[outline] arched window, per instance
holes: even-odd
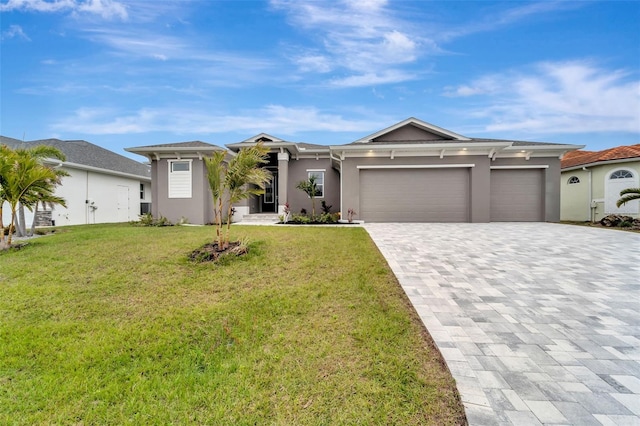
[[[575,184],[580,183],[580,179],[576,176],[571,176],[568,181],[568,184]]]
[[[633,178],[634,176],[632,172],[628,170],[619,170],[614,172],[610,175],[609,179],[622,179]]]
[[[620,192],[625,189],[638,187],[639,179],[638,173],[630,169],[621,168],[612,170],[609,174],[605,176],[605,214],[636,214],[640,213],[640,203],[635,200],[617,207],[616,203],[620,197]]]

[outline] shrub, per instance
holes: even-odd
[[[321,203],[321,207],[324,214],[329,214],[332,207],[332,205],[328,205],[327,206],[326,201],[323,200]]]
[[[289,219],[288,223],[301,224],[307,224],[311,223],[311,218],[305,215],[295,215],[295,214]]]
[[[325,224],[328,224],[337,223],[339,219],[339,215],[338,214],[324,213],[317,218],[317,222]]]
[[[168,226],[174,226],[166,217],[162,216],[156,219],[151,213],[147,213],[139,216],[140,218],[139,222],[133,222],[134,225],[141,226],[155,226],[159,227]],[[185,218],[181,218],[181,224],[189,222]],[[183,222],[182,220],[186,220]]]

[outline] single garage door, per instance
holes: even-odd
[[[360,169],[360,206],[359,219],[370,222],[469,222],[469,168],[459,168],[386,169]]]
[[[531,222],[544,221],[544,169],[493,169],[491,173],[491,181],[490,185],[491,195],[491,207],[490,218],[491,222],[510,221],[526,221]]]

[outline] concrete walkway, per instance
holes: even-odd
[[[640,234],[612,230],[544,223],[492,223],[488,224],[364,224],[367,230],[385,257],[443,355],[456,381],[471,425],[529,425],[552,424],[595,425],[640,425]]]

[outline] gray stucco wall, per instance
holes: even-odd
[[[180,221],[183,217],[187,219],[189,223],[196,224],[204,224],[213,222],[213,214],[212,197],[208,185],[203,161],[196,158],[192,160],[192,198],[168,198],[168,159],[154,160],[152,163],[152,176],[157,185],[153,185],[153,197],[152,212],[155,217],[163,216],[174,223]]]
[[[377,142],[390,141],[394,142],[403,141],[414,141],[437,140],[445,139],[443,137],[416,127],[411,125],[408,125],[384,134],[373,140]]]
[[[316,214],[322,213],[321,202],[325,201],[327,205],[332,206],[331,213],[340,212],[340,177],[338,171],[332,168],[331,160],[329,158],[319,159],[303,159],[297,160],[293,159],[289,160],[287,196],[291,211],[297,215],[303,207],[310,215],[312,204],[310,198],[302,191],[296,188],[297,184],[301,181],[309,179],[307,170],[325,170],[324,197],[316,197],[315,201],[316,207]]]
[[[482,223],[490,221],[490,166],[505,166],[509,165],[518,166],[545,165],[549,166],[545,171],[545,221],[555,222],[559,221],[560,209],[560,161],[557,157],[549,158],[532,158],[528,160],[521,158],[497,159],[493,161],[483,154],[482,156],[455,156],[440,158],[436,156],[413,157],[379,158],[372,157],[350,158],[345,159],[342,164],[343,175],[342,179],[343,203],[342,210],[347,211],[350,207],[358,212],[360,208],[360,184],[359,180],[360,172],[357,166],[362,165],[435,165],[460,164],[475,164],[470,170],[470,222]],[[412,188],[398,188],[398,191],[406,192],[407,196],[411,195]]]

